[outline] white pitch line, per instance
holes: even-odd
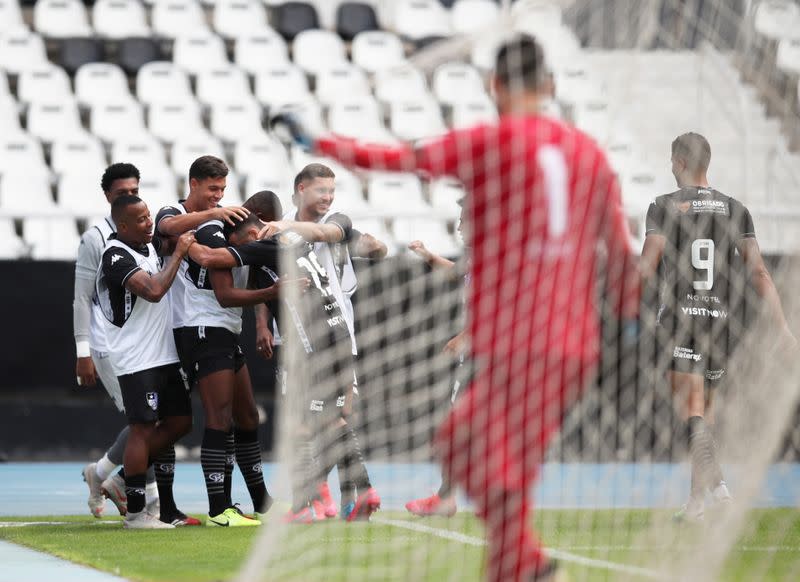
[[[668,577],[649,569],[581,556],[562,550],[547,548],[546,553],[556,559],[570,563],[625,573],[658,580],[667,580]],[[479,547],[486,546],[485,540],[450,530],[436,528],[418,523],[406,521],[380,518],[373,518],[373,522],[384,524],[419,532],[427,533],[441,538],[459,542],[468,545]]]

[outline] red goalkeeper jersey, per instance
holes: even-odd
[[[318,140],[318,149],[345,162],[369,168],[422,172],[432,176],[449,175],[459,178],[467,189],[465,234],[472,251],[472,277],[468,298],[468,315],[473,354],[496,362],[519,356],[577,357],[585,361],[595,359],[599,353],[598,269],[602,268],[608,300],[621,317],[634,317],[638,309],[638,279],[628,227],[622,207],[618,181],[598,145],[581,131],[544,116],[505,116],[496,124],[455,131],[417,147],[360,145],[351,140],[331,137]]]

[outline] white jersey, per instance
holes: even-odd
[[[96,292],[93,298],[90,325],[89,342],[92,349],[99,353],[104,354],[108,352],[108,348],[105,327],[105,319],[96,294]],[[109,216],[90,227],[99,233],[99,237],[103,242],[100,253],[100,258],[110,236],[116,232],[116,228],[114,223],[110,216]],[[94,267],[96,273],[101,261]]]
[[[188,261],[181,259],[181,264],[178,270],[173,284],[168,293],[168,297],[170,302],[172,313],[172,323],[174,330],[185,326],[185,304],[186,285],[188,281],[186,274],[188,266]],[[158,212],[155,223],[155,229],[158,233],[158,225],[164,217],[188,214],[182,202],[177,204],[164,207]],[[170,256],[165,259],[165,264],[173,260],[178,260]]]
[[[125,286],[130,277],[142,269],[152,275],[160,270],[159,258],[152,243],[140,249],[135,249],[113,237],[107,244],[98,271],[96,286],[99,303],[103,313],[109,356],[116,376],[120,376],[179,362],[172,332],[171,308],[168,300],[153,303],[145,300],[130,292]]]
[[[237,335],[241,334],[242,326],[242,307],[222,307],[216,298],[207,269],[189,259],[184,277],[185,288],[184,299],[184,312],[183,325],[187,327],[216,327],[226,329]],[[199,226],[195,234],[198,243],[214,248],[224,248],[228,246],[223,232],[223,222],[216,220],[212,220]],[[234,287],[246,289],[249,271],[247,266],[232,269]]]

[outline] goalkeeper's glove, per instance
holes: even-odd
[[[296,115],[290,112],[281,112],[271,118],[270,123],[271,129],[281,141],[299,146],[303,151],[313,151],[315,143],[315,137]]]

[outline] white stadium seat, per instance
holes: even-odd
[[[152,216],[155,216],[159,209],[165,206],[173,204],[179,200],[176,177],[167,165],[160,168],[151,168],[147,173],[143,173],[139,185],[140,196],[147,204]]]
[[[25,218],[23,222],[23,236],[26,242],[31,247],[32,258],[39,260],[74,260],[77,256],[77,252],[80,242],[80,238],[75,219],[70,217],[42,217],[40,218]]]
[[[90,106],[111,101],[118,101],[131,98],[126,75],[118,65],[111,63],[88,63],[79,67],[75,75],[75,96],[80,104]]]
[[[388,252],[388,256],[393,256],[397,254],[397,248],[398,244],[391,233],[388,229],[385,220],[378,218],[362,218],[358,217],[353,219],[353,226],[362,233],[369,234],[373,236],[382,242],[387,245]]]
[[[144,118],[141,105],[131,99],[97,105],[91,108],[90,119],[90,131],[104,141],[111,142],[124,136],[144,131]]]
[[[244,70],[253,75],[269,66],[276,64],[289,63],[288,50],[284,39],[272,30],[266,32],[245,34],[236,38],[234,48],[234,62]]]
[[[499,8],[497,3],[493,0],[457,0],[451,9],[451,26],[454,33],[459,34],[463,34],[475,32],[492,25],[497,19],[499,15]]]
[[[286,212],[294,207],[292,202],[293,180],[293,176],[289,174],[288,167],[282,171],[268,170],[255,171],[248,174],[245,184],[246,198],[262,190],[269,190],[274,192],[279,198],[283,207],[283,211]]]
[[[432,98],[420,99],[422,100],[399,102],[393,103],[391,107],[390,129],[399,138],[405,140],[415,140],[427,138],[442,134],[446,129],[439,105]]]
[[[787,74],[795,75],[800,75],[800,38],[782,39],[779,44],[776,59],[777,66]]]
[[[272,108],[277,108],[311,96],[307,79],[303,72],[291,63],[279,63],[266,66],[255,75],[255,97],[263,104]]]
[[[444,177],[432,181],[430,185],[430,196],[431,204],[437,211],[441,212],[448,218],[457,220],[461,213],[461,207],[458,202],[466,195],[464,188],[458,180],[448,177]]]
[[[254,99],[246,99],[237,103],[221,104],[216,104],[211,107],[210,120],[211,133],[226,142],[234,142],[244,137],[258,133],[262,130],[262,108]]]
[[[93,135],[85,131],[73,131],[68,135],[53,141],[50,153],[52,171],[58,174],[72,172],[76,169],[93,169],[99,167],[103,168],[106,164],[105,151],[101,142]]]
[[[500,46],[505,39],[502,33],[496,32],[494,33],[485,33],[473,43],[470,53],[470,61],[476,68],[485,73],[491,72],[494,68],[497,52]]]
[[[612,125],[608,104],[604,101],[594,101],[590,102],[577,104],[573,112],[573,116],[575,125],[593,137],[603,145],[609,139],[613,132],[611,125]]]
[[[483,123],[492,123],[498,119],[497,107],[487,95],[472,101],[466,101],[454,104],[452,108],[452,119],[451,124],[454,129],[459,129],[471,127]]]
[[[146,12],[140,0],[96,0],[92,10],[92,23],[97,34],[102,37],[112,39],[120,39],[130,37],[146,37],[152,35],[147,23]]]
[[[236,168],[241,174],[247,175],[253,172],[257,172],[261,169],[273,169],[281,171],[285,171],[289,164],[289,159],[285,148],[276,138],[262,131],[251,134],[235,142],[233,161]]]
[[[144,105],[151,105],[155,103],[185,99],[193,99],[189,79],[185,71],[170,61],[155,61],[143,65],[137,74],[136,83],[136,91],[137,97]]]
[[[390,104],[395,102],[418,99],[428,97],[429,93],[424,75],[419,70],[408,62],[398,66],[377,71],[374,76],[375,94],[379,101]]]
[[[0,0],[0,33],[17,29],[24,27],[24,22],[20,5],[18,0]]]
[[[369,204],[387,216],[401,216],[411,214],[423,215],[429,213],[432,207],[424,201],[420,179],[415,174],[405,173],[392,173],[374,172],[369,176],[367,185]]]
[[[195,75],[201,72],[228,66],[229,62],[227,58],[224,42],[220,37],[208,32],[200,32],[186,35],[176,38],[173,47],[173,62],[184,69],[190,74]]]
[[[449,36],[451,31],[449,14],[438,0],[397,0],[394,7],[393,28],[401,36],[413,40],[436,36]]]
[[[323,118],[321,106],[312,94],[307,94],[296,99],[277,108],[275,111],[290,112],[296,116],[311,130],[315,132],[323,132],[326,128]]]
[[[393,141],[391,134],[384,128],[379,105],[372,96],[348,97],[343,96],[340,100],[332,104],[329,109],[328,118],[329,127],[332,132],[343,136],[357,138],[368,142],[385,143]]]
[[[205,155],[211,155],[223,158],[225,157],[225,151],[221,142],[215,137],[206,131],[200,131],[192,132],[182,136],[176,140],[172,147],[171,162],[172,171],[179,176],[186,176],[192,163],[198,158]]]
[[[194,101],[181,100],[170,103],[158,103],[150,106],[148,114],[148,128],[153,135],[165,142],[171,143],[183,135],[204,131],[199,104]]]
[[[361,69],[347,62],[332,65],[326,68],[319,70],[316,79],[316,85],[315,94],[322,105],[328,105],[345,95],[357,96],[372,94],[367,77]]]
[[[134,164],[144,176],[150,168],[162,169],[166,164],[166,155],[164,145],[155,137],[144,130],[133,135],[127,134],[113,142],[111,152],[111,159]]]
[[[17,259],[25,255],[27,248],[22,239],[17,236],[14,226],[13,218],[0,218],[0,259],[11,260]]]
[[[512,18],[515,30],[522,31],[532,34],[539,38],[544,38],[554,31],[558,31],[562,23],[562,12],[557,2],[542,2],[538,0],[518,0],[512,6]]]
[[[92,32],[88,22],[88,15],[84,4],[79,0],[38,0],[34,6],[33,17],[34,28],[45,37],[58,38],[90,36]]]
[[[49,64],[43,39],[38,35],[25,30],[16,30],[13,32],[0,35],[0,69],[13,74],[18,74],[24,71],[39,69]]]
[[[54,99],[63,99],[72,97],[72,92],[69,77],[62,67],[47,63],[42,66],[21,72],[18,78],[17,92],[21,102],[27,103],[45,98]]]
[[[17,132],[21,130],[19,115],[19,109],[17,103],[11,95],[0,96],[0,128],[3,128],[3,132]]]
[[[9,87],[8,78],[4,73],[0,72],[0,98],[10,97],[12,95]]]
[[[47,168],[41,143],[34,137],[27,132],[0,132],[0,175],[10,170],[15,170],[37,173],[47,173]]]
[[[757,32],[773,40],[779,40],[792,37],[797,34],[798,27],[800,27],[800,6],[791,0],[762,0],[756,7],[755,11],[754,26]]]
[[[222,37],[234,39],[243,34],[262,32],[267,26],[266,10],[259,0],[216,0],[213,15],[213,27]]]
[[[342,64],[347,62],[344,43],[339,36],[330,31],[311,29],[300,32],[295,38],[292,47],[294,63],[308,74],[315,75],[321,70],[328,68],[332,65]]]
[[[108,202],[99,186],[99,178],[104,170],[104,165],[93,168],[89,167],[74,169],[60,176],[57,187],[57,197],[59,206],[74,216],[100,216],[109,211]]]
[[[431,218],[396,218],[393,222],[392,229],[397,243],[405,247],[414,240],[421,240],[430,251],[445,257],[453,257],[461,254],[462,250],[456,243],[453,237],[448,231],[444,222],[440,220]]]
[[[18,169],[5,171],[0,178],[0,207],[5,213],[17,216],[52,214],[58,209],[53,201],[49,176],[45,168],[38,171],[22,171]]]
[[[485,95],[486,91],[480,74],[473,66],[461,63],[446,63],[436,68],[432,80],[432,90],[436,98],[443,104],[452,105],[458,102],[472,101]]]
[[[151,15],[151,20],[154,33],[167,38],[175,38],[186,35],[196,35],[208,30],[204,14],[201,5],[195,0],[160,0],[154,3]]]
[[[252,98],[248,79],[246,74],[240,69],[230,65],[225,67],[210,70],[199,73],[196,80],[196,92],[197,98],[203,105],[221,105],[236,104]]]
[[[352,43],[352,62],[368,72],[372,73],[392,68],[402,64],[405,60],[404,48],[400,39],[393,33],[386,31],[366,31],[357,34]]]
[[[82,130],[79,110],[76,102],[72,98],[49,101],[44,100],[35,102],[29,105],[27,113],[27,128],[30,133],[44,142],[49,143],[56,139],[67,137],[74,132]]]

